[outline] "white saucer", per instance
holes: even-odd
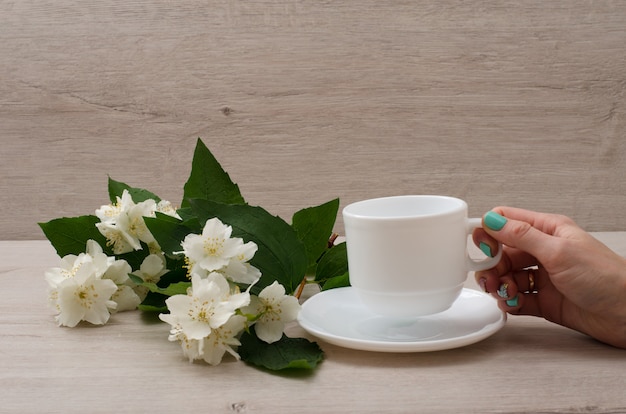
[[[309,333],[332,344],[359,350],[389,352],[423,352],[443,350],[465,346],[482,340],[492,335],[502,327],[506,320],[506,314],[499,310],[495,299],[479,291],[464,288],[461,295],[448,310],[437,314],[406,320],[384,317],[371,312],[363,304],[353,287],[328,290],[314,295],[304,303],[298,317],[298,322]]]

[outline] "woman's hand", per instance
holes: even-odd
[[[483,289],[497,298],[501,309],[512,314],[539,316],[556,323],[585,333],[601,341],[619,347],[626,348],[626,259],[622,258],[566,217],[507,207],[498,207],[486,214],[483,219],[483,229],[474,230],[473,237],[476,245],[485,244],[495,253],[498,241],[504,245],[503,258],[495,268],[476,273],[476,280]]]

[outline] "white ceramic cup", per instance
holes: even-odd
[[[441,312],[449,308],[459,296],[469,271],[483,270],[493,267],[500,261],[502,249],[500,245],[496,256],[476,261],[468,256],[468,236],[474,228],[481,227],[481,218],[468,218],[468,208],[465,201],[453,197],[430,195],[407,195],[366,200],[350,204],[343,209],[343,215],[347,247],[350,282],[366,306],[375,313],[396,318],[412,318]]]

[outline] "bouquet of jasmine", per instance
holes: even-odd
[[[114,313],[134,309],[159,313],[159,318],[170,325],[169,341],[178,341],[188,361],[203,360],[212,365],[219,364],[226,353],[253,364],[276,370],[287,368],[314,368],[324,356],[317,344],[302,338],[289,338],[284,333],[285,324],[296,319],[300,306],[298,299],[305,283],[317,283],[324,289],[347,285],[348,279],[345,246],[329,244],[339,205],[338,199],[296,212],[290,224],[259,207],[248,205],[233,182],[204,144],[198,140],[181,207],[177,209],[151,192],[109,178],[108,190],[111,204],[101,206],[93,215],[57,219],[39,224],[61,258],[60,266],[47,270],[45,277],[49,285],[49,300],[60,326],[74,327],[83,321],[93,324],[105,324]]]

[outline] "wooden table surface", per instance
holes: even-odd
[[[100,327],[83,326],[73,329],[57,327],[46,301],[45,269],[57,265],[58,259],[47,241],[0,241],[0,278],[3,295],[0,310],[0,413],[48,412],[53,413],[309,413],[339,412],[362,413],[407,412],[462,413],[518,413],[522,412],[611,413],[626,412],[626,351],[599,343],[580,334],[537,318],[511,316],[502,330],[482,342],[458,349],[437,352],[396,354],[355,351],[318,341],[327,356],[317,370],[309,374],[275,375],[229,359],[214,367],[201,363],[188,363],[177,344],[167,342],[168,326],[136,312],[117,313],[107,325]],[[626,254],[626,232],[596,233],[597,237],[621,254]],[[286,332],[291,336],[307,336],[295,322]]]

